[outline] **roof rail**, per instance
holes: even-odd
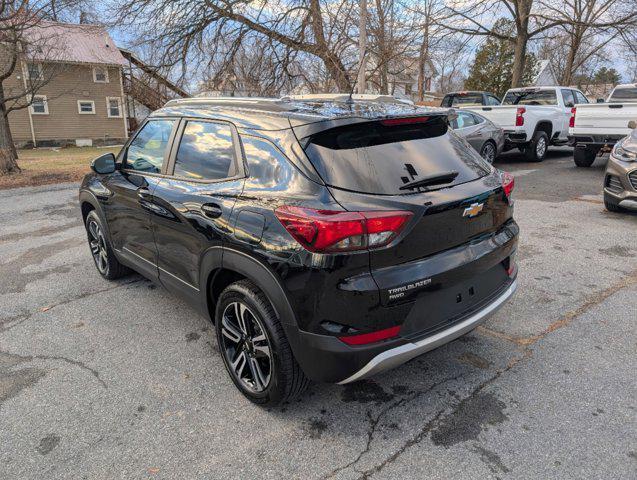
[[[191,105],[194,106],[211,105],[249,107],[266,107],[269,109],[276,109],[278,105],[281,110],[289,110],[284,104],[281,99],[274,98],[254,97],[225,97],[203,96],[169,100],[164,107],[187,106]]]
[[[350,99],[350,94],[346,93],[326,93],[322,94],[311,94],[291,95],[283,96],[280,100],[287,101],[294,101],[319,102],[323,101],[340,102],[348,102]],[[410,105],[414,105],[412,101],[404,99],[400,99],[390,95],[376,94],[351,94],[351,100],[356,101],[362,101],[386,103],[398,103]]]

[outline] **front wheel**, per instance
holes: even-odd
[[[270,303],[261,290],[248,280],[242,280],[227,287],[221,294],[218,300],[215,315],[215,326],[219,347],[226,369],[237,388],[251,401],[258,404],[271,406],[294,398],[302,393],[308,386],[309,382],[294,357],[283,329]]]
[[[536,131],[531,141],[525,149],[525,155],[528,161],[535,162],[539,162],[543,161],[546,155],[548,148],[549,141],[548,136],[545,132],[541,131]]]
[[[574,162],[577,167],[590,167],[594,162],[597,152],[588,148],[584,147],[575,147],[573,155]]]
[[[129,269],[120,263],[115,256],[105,232],[103,225],[97,213],[94,209],[93,211],[89,212],[86,218],[85,223],[89,245],[94,262],[99,273],[105,278],[109,280],[114,280],[123,276],[130,272]]]

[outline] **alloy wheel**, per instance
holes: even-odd
[[[483,146],[481,154],[484,159],[490,163],[494,163],[493,162],[495,158],[495,148],[491,143],[487,143]]]
[[[270,382],[272,371],[272,357],[270,343],[264,327],[260,320],[244,303],[237,301],[227,305],[222,314],[221,327],[222,352],[226,360],[228,367],[235,379],[252,392],[260,393],[266,390]]]
[[[536,147],[536,153],[538,158],[542,158],[545,155],[547,147],[545,138],[544,137],[540,137],[537,142]]]
[[[91,220],[88,225],[89,244],[93,258],[98,269],[102,274],[106,274],[108,269],[108,254],[104,237],[101,229],[97,221]]]

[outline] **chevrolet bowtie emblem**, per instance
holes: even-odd
[[[474,203],[469,206],[470,207],[465,208],[463,213],[463,217],[473,217],[479,214],[483,209],[484,204],[482,203]]]

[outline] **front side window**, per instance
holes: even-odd
[[[493,96],[488,95],[487,98],[487,105],[494,106],[500,105],[500,100],[497,98]]]
[[[574,91],[574,92],[576,99],[576,103],[579,104],[588,104],[589,102],[587,98],[580,92],[578,91]]]
[[[121,99],[117,97],[108,97],[107,100],[107,113],[109,118],[117,118],[122,116],[121,105]]]
[[[108,71],[106,68],[100,67],[94,67],[93,70],[93,79],[95,83],[107,83],[109,82]]]
[[[125,169],[133,170],[150,173],[161,173],[162,164],[170,138],[174,124],[174,120],[152,120],[145,124],[129,146],[125,156]]]
[[[34,95],[32,101],[30,108],[32,114],[41,115],[45,115],[49,114],[48,107],[47,97],[43,95]]]
[[[609,100],[610,103],[637,103],[637,87],[617,87],[613,92]]]
[[[555,90],[518,90],[514,91],[508,91],[502,103],[504,105],[557,105],[557,98]]]
[[[95,106],[93,101],[91,100],[78,100],[78,113],[81,114],[95,114]]]
[[[235,174],[234,161],[235,150],[234,149],[232,131],[229,125],[220,123],[196,121],[188,121],[184,129],[175,160],[174,176],[195,180],[221,180],[231,177]]]

